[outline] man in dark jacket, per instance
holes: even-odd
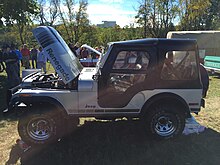
[[[0,51],[0,73],[4,71],[5,69],[5,67],[3,61],[3,53],[1,49]]]
[[[12,52],[9,45],[4,45],[3,48],[3,53],[2,58],[5,63],[6,66],[6,70],[8,82],[8,87],[11,88],[15,87],[16,86],[20,83],[20,79],[18,75],[18,58],[17,54],[13,51]]]
[[[18,75],[20,78],[20,64],[22,59],[22,55],[20,51],[21,50],[16,49],[15,45],[13,44],[11,44],[11,50],[12,52],[13,50],[14,54],[15,52],[18,57],[18,64],[17,62],[18,66]]]

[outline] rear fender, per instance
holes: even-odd
[[[161,93],[163,94],[158,94],[154,96],[153,96],[149,99],[148,100],[143,106],[141,112],[141,116],[142,116],[150,111],[151,107],[155,105],[164,104],[178,105],[179,108],[180,106],[180,110],[184,113],[186,117],[190,117],[191,116],[190,114],[190,110],[188,105],[184,99],[177,95],[172,93]]]

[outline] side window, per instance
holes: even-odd
[[[122,51],[118,53],[118,54],[112,69],[112,71],[110,74],[109,83],[116,92],[124,92],[130,87],[145,80],[146,73],[149,63],[149,57],[150,57],[148,53],[144,51]]]
[[[161,73],[161,79],[168,80],[189,80],[196,79],[198,75],[197,70],[196,64],[196,60],[195,51],[170,51],[166,53],[166,57],[164,61],[163,66]]]
[[[149,54],[147,52],[139,51],[121,51],[117,56],[116,60],[113,66],[113,69],[130,69],[135,70],[146,69],[148,67],[149,61]]]

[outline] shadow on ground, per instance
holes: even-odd
[[[165,164],[192,165],[196,164],[205,165],[215,165],[220,164],[220,134],[210,129],[206,129],[202,134],[193,134],[186,136],[181,136],[176,139],[162,141],[158,141],[151,139],[145,134],[142,131],[137,125],[137,121],[127,121],[107,122],[91,121],[93,122],[88,122],[80,127],[69,136],[53,145],[46,146],[43,148],[32,148],[23,154],[18,146],[14,145],[11,151],[9,161],[5,164],[13,164],[20,160],[22,165],[36,165],[51,164],[56,165],[60,164],[77,165],[81,165],[86,164],[93,165],[134,165],[138,164],[142,165],[151,164],[157,165]]]
[[[7,89],[8,91],[7,82],[7,77],[3,75],[0,75],[0,121],[4,120],[11,121],[16,121],[18,119],[17,116],[16,116],[13,114],[6,114],[8,115],[3,114],[3,112],[6,108],[7,110],[8,105],[7,104]]]

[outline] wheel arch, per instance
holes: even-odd
[[[167,93],[163,93],[157,94],[148,99],[142,107],[141,110],[141,116],[142,116],[147,113],[150,112],[151,107],[160,104],[168,104],[177,105],[181,107],[180,110],[181,111],[185,114],[186,117],[190,117],[190,110],[188,105],[185,100],[178,95],[173,93],[171,93],[165,92]]]
[[[55,108],[61,112],[62,112],[62,114],[66,116],[67,115],[67,111],[66,113],[64,106],[56,99],[48,96],[34,96],[30,97],[18,97],[14,98],[11,102],[11,105],[15,106],[18,103],[24,103],[26,106],[26,108],[22,108],[22,111],[20,112],[24,112],[31,109],[31,107],[40,107],[38,106],[42,107],[46,106],[50,108]]]

